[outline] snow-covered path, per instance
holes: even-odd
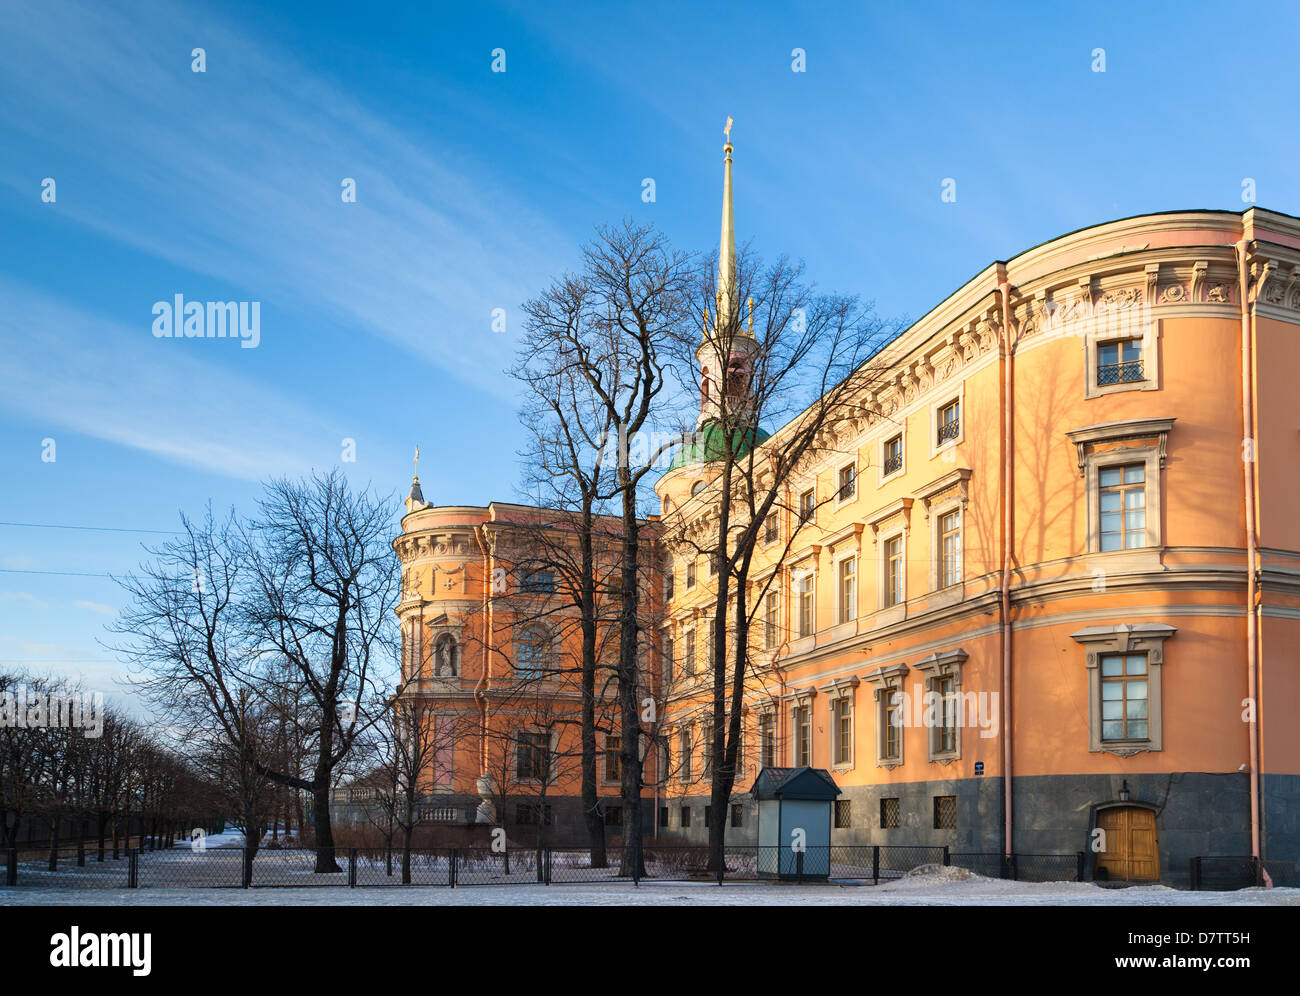
[[[755,883],[729,883],[721,887],[702,883],[650,883],[636,887],[624,882],[596,885],[525,885],[436,888],[429,887],[202,889],[85,890],[0,888],[0,905],[99,906],[322,906],[501,905],[546,906],[661,905],[684,906],[747,905],[819,905],[906,906],[917,905],[1116,906],[1300,906],[1300,889],[1248,889],[1231,892],[1192,892],[1157,886],[1105,889],[1089,883],[1026,883],[970,876],[960,878],[942,873],[915,876],[874,887],[857,885],[778,885]]]

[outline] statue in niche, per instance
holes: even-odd
[[[449,634],[445,634],[438,639],[435,655],[436,670],[435,677],[452,677],[456,676],[455,655],[455,647],[453,638]]]

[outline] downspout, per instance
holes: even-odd
[[[1257,590],[1257,563],[1255,493],[1254,399],[1252,383],[1251,327],[1254,309],[1250,304],[1247,267],[1247,242],[1244,238],[1236,244],[1241,322],[1241,376],[1243,441],[1249,448],[1250,460],[1243,459],[1244,500],[1247,562],[1246,591],[1247,626],[1246,657],[1249,701],[1251,705],[1249,724],[1249,771],[1251,836],[1252,858],[1260,858],[1260,825],[1258,714],[1261,707],[1257,697],[1258,641],[1256,606]],[[1256,301],[1265,277],[1266,273],[1258,283]]]
[[[1002,499],[1003,509],[1002,522],[1003,542],[1000,596],[1002,671],[1003,757],[1004,807],[1004,854],[1009,860],[1013,852],[1012,729],[1011,686],[1012,650],[1012,625],[1010,611],[1010,578],[1012,554],[1012,519],[1014,475],[1013,430],[1013,354],[1011,334],[1010,287],[1003,270],[997,285],[1002,307],[1002,340],[1001,344],[1003,376],[1002,435],[1003,465]]]
[[[481,672],[473,694],[480,718],[480,770],[484,776],[488,773],[488,753],[486,719],[486,690],[490,660],[490,644],[492,637],[492,628],[490,595],[492,582],[489,556],[486,544],[483,523],[475,526],[474,534],[483,558],[482,586],[483,590],[483,616],[485,629]]]

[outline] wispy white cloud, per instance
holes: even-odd
[[[74,600],[74,606],[88,611],[108,616],[116,617],[119,611],[115,608],[106,604],[83,600]]]
[[[558,240],[543,219],[495,187],[479,163],[418,143],[341,88],[297,63],[289,53],[268,48],[193,10],[148,9],[146,18],[105,6],[43,4],[9,8],[0,47],[0,125],[76,162],[96,149],[90,189],[59,191],[58,212],[161,259],[245,288],[249,298],[282,305],[386,339],[465,381],[505,398],[511,391],[500,370],[510,362],[510,339],[491,333],[492,308],[515,309],[550,268]],[[25,163],[0,166],[0,181],[34,197],[33,180]],[[206,47],[207,73],[190,72],[190,46]],[[339,184],[345,176],[357,180],[357,203],[342,203]]]
[[[252,481],[280,474],[292,475],[337,462],[342,431],[331,426],[332,419],[287,399],[274,388],[202,360],[191,347],[240,347],[228,340],[160,340],[53,300],[44,294],[0,277],[0,342],[0,379],[7,387],[0,395],[0,406],[21,414],[38,425],[46,424],[57,445],[58,429],[64,428],[145,452],[172,462]]]

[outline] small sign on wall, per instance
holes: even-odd
[[[984,772],[984,761],[976,761],[974,767],[974,776],[982,776]]]

